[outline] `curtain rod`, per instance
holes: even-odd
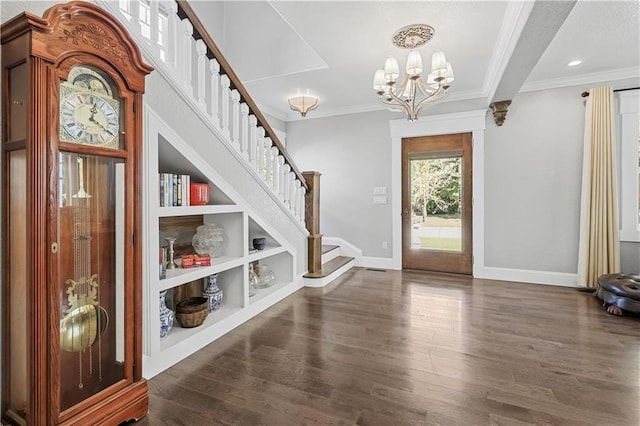
[[[631,90],[635,90],[640,89],[640,87],[633,87],[631,88],[618,89],[612,91],[614,92],[619,92]],[[587,97],[589,96],[589,92],[585,91],[586,92],[582,92],[581,97]]]

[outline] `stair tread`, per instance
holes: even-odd
[[[324,245],[323,243],[322,248],[322,254],[325,254],[335,249],[339,248],[339,245]]]
[[[323,278],[331,274],[343,266],[355,259],[354,257],[342,256],[338,256],[333,259],[323,264],[321,270],[317,272],[313,273],[308,273],[303,276],[305,278]]]

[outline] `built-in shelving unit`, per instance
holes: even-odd
[[[207,205],[159,207],[159,191],[147,190],[144,202],[146,263],[145,268],[145,293],[144,352],[143,369],[145,377],[151,377],[201,348],[301,287],[302,279],[295,276],[296,250],[274,230],[261,220],[258,214],[222,179],[211,165],[205,161],[152,111],[147,108],[145,120],[147,126],[145,146],[145,183],[147,188],[159,188],[159,173],[166,173],[190,176],[192,182],[206,183],[209,187],[209,199]],[[193,328],[181,328],[177,321],[164,339],[160,339],[159,294],[167,290],[167,306],[172,309],[176,298],[201,294],[206,278],[217,273],[217,285],[224,293],[222,308],[210,314],[201,326]],[[167,246],[166,237],[176,238],[176,252],[192,249],[191,240],[198,226],[212,222],[224,229],[228,242],[224,256],[211,258],[211,266],[182,268],[179,254],[175,258],[178,268],[167,269],[161,278],[159,248]],[[250,264],[269,265],[276,278],[273,286],[259,290],[250,298],[248,280]],[[266,247],[262,250],[253,250],[252,239],[266,238]]]

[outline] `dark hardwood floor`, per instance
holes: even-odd
[[[150,381],[150,413],[137,425],[212,425],[216,424],[269,425],[333,424],[338,425],[413,425],[417,424],[466,425],[640,425],[640,317],[615,317],[604,312],[596,298],[569,288],[480,280],[463,276],[405,271],[377,271],[355,268],[324,289],[303,289]]]

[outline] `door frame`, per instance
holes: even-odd
[[[459,113],[445,114],[421,117],[415,122],[409,122],[403,119],[390,121],[392,174],[391,178],[392,186],[391,196],[392,208],[392,269],[402,270],[402,138],[439,135],[472,132],[472,152],[473,218],[472,222],[473,240],[473,276],[482,276],[484,268],[484,133],[486,126],[486,109]]]
[[[473,248],[472,244],[473,192],[472,175],[473,171],[472,144],[472,136],[470,132],[453,134],[425,136],[402,139],[402,164],[403,168],[402,179],[402,201],[403,215],[402,262],[403,268],[431,271],[437,271],[471,275],[472,271]],[[413,186],[411,175],[411,161],[415,159],[444,158],[456,158],[460,159],[461,174],[459,180],[460,185],[459,194],[461,202],[460,211],[461,225],[460,229],[461,251],[423,249],[417,249],[413,247],[412,236],[414,232],[411,219],[413,216],[411,198]]]

